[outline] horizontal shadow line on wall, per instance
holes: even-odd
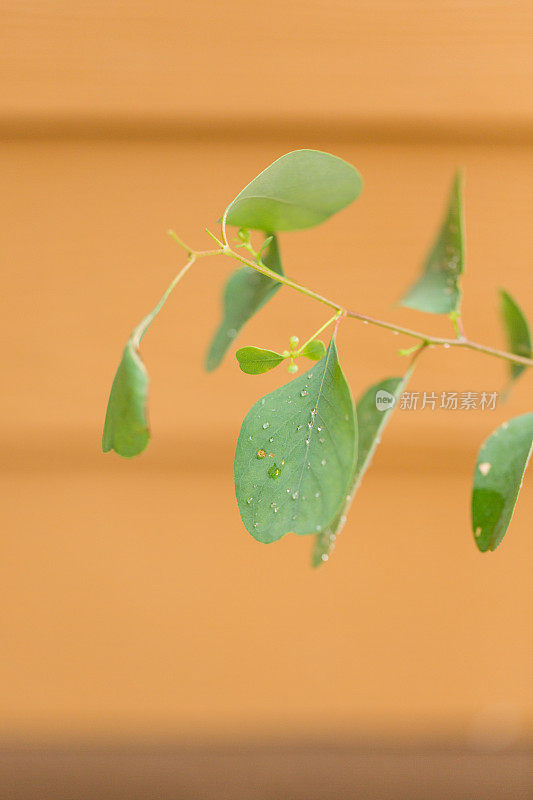
[[[172,117],[101,115],[63,117],[54,115],[44,116],[29,116],[21,115],[16,117],[0,116],[0,140],[88,139],[93,140],[144,140],[161,141],[184,140],[211,141],[217,140],[248,141],[270,139],[311,143],[316,144],[319,140],[381,143],[396,142],[415,143],[419,142],[464,143],[524,144],[533,141],[533,122],[529,120],[471,119],[446,117],[442,119],[422,117],[370,118],[286,118],[280,119],[195,117],[191,118]]]
[[[31,474],[69,471],[126,474],[151,472],[176,473],[184,470],[188,473],[232,473],[235,439],[231,437],[201,438],[159,436],[140,457],[127,461],[112,453],[102,454],[99,435],[88,437],[86,433],[64,432],[55,436],[21,436],[5,441],[0,458],[0,474]],[[430,474],[471,473],[474,467],[477,444],[460,442],[450,445],[426,435],[421,442],[415,442],[401,438],[384,444],[383,449],[376,455],[374,467],[387,474],[402,472]]]

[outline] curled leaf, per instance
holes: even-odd
[[[499,291],[500,299],[500,311],[505,330],[509,351],[513,354],[531,358],[532,354],[531,339],[528,323],[522,311],[514,299],[503,289]],[[510,379],[515,380],[521,375],[526,366],[519,364],[509,363]]]
[[[113,382],[107,408],[102,441],[103,453],[113,450],[123,457],[130,458],[142,452],[147,446],[150,436],[147,418],[147,401],[149,378],[146,368],[140,357],[138,349],[143,336],[159,310],[159,305],[134,330],[127,343]]]
[[[335,545],[336,540],[343,528],[352,502],[379,442],[383,431],[397,403],[409,380],[413,370],[412,365],[403,377],[393,377],[382,380],[369,388],[357,402],[356,408],[359,431],[359,449],[357,462],[351,479],[349,492],[345,498],[341,508],[332,523],[322,532],[317,535],[312,554],[312,566],[317,567],[327,561]]]
[[[474,475],[472,501],[472,526],[476,545],[481,552],[495,550],[502,540],[510,524],[521,487],[525,470],[529,461],[533,447],[533,413],[527,413],[502,424],[484,443],[479,451]]]
[[[458,311],[461,299],[460,276],[464,270],[464,233],[462,183],[461,174],[458,170],[454,178],[444,219],[436,239],[423,267],[423,274],[400,300],[400,305],[427,312],[444,314]]]
[[[225,354],[246,322],[266,304],[280,288],[281,284],[273,279],[262,274],[249,267],[242,267],[231,275],[224,290],[223,307],[223,318],[211,342],[206,359],[206,369],[211,372],[220,365]],[[275,236],[271,236],[269,244],[261,260],[267,267],[281,275],[284,274],[277,240]]]

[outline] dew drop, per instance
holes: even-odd
[[[297,519],[297,515],[293,515],[292,518],[293,521]]]
[[[444,346],[445,349],[449,349],[450,348],[450,344],[449,343],[445,343]]]
[[[235,338],[235,337],[237,334],[237,330],[234,328],[230,328],[227,332],[227,336],[230,338]]]
[[[325,439],[322,437],[319,438],[319,443],[323,444],[325,443]]]
[[[278,511],[278,507],[276,507],[273,509],[274,513],[277,513]]]
[[[306,439],[305,441],[307,446],[308,445],[310,444],[310,438],[309,437],[307,438]]]
[[[327,462],[326,459],[322,459],[321,461],[321,465],[324,466],[325,466]]]
[[[491,468],[492,464],[488,462],[484,462],[479,464],[478,468],[482,475],[485,476],[488,474]]]
[[[262,424],[262,428],[265,429],[267,429],[270,425],[271,424],[267,421]]]
[[[393,335],[397,336],[398,334],[399,336],[399,332],[397,331],[393,331]]]
[[[254,528],[257,528],[258,526],[258,522],[254,522],[253,525]]]
[[[320,493],[321,492],[317,491],[314,496],[316,497],[314,498],[318,498],[320,497]]]
[[[317,430],[320,432],[322,430],[322,426],[317,426]]]
[[[261,401],[261,405],[264,406],[265,404],[265,398],[262,398]]]
[[[309,373],[308,378],[311,379],[313,378],[313,373]]]
[[[270,506],[271,508],[275,508],[276,507],[276,503],[274,501],[272,502],[271,502]]]
[[[274,441],[274,437],[270,437],[269,440],[270,444],[271,443]]]
[[[475,534],[474,534],[476,538],[480,537],[482,532],[482,528],[480,527],[478,527],[475,532]]]
[[[300,391],[300,396],[303,397],[307,396],[308,395],[308,391],[305,389],[304,389]]]
[[[319,532],[322,530],[322,526],[321,525],[317,525],[316,527],[316,531]]]
[[[291,496],[293,500],[296,500],[298,498],[299,494],[299,493],[297,490],[293,492]]]
[[[329,557],[328,554],[324,553],[321,556],[321,560],[325,562],[327,561]]]
[[[251,441],[252,441],[253,437],[252,435],[249,435],[248,440]]]
[[[297,431],[300,431],[302,429],[302,425],[298,425],[297,427]]]

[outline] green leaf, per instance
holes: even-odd
[[[461,292],[459,279],[464,269],[464,237],[462,179],[461,174],[458,170],[454,179],[445,216],[436,240],[425,262],[422,275],[400,301],[400,305],[426,312],[448,314],[458,310],[461,302]]]
[[[226,352],[239,332],[249,319],[263,307],[279,289],[282,284],[248,267],[244,267],[239,269],[230,276],[225,288],[223,302],[224,311],[222,321],[214,336],[206,357],[206,369],[211,372],[219,366]],[[277,238],[273,237],[262,259],[262,263],[280,275],[284,275]]]
[[[500,297],[500,310],[506,334],[509,351],[513,354],[531,358],[532,353],[530,333],[528,323],[522,311],[516,302],[505,290],[501,289],[499,293]],[[524,365],[509,363],[510,373],[511,380],[516,380],[526,368]]]
[[[512,518],[525,471],[533,448],[533,413],[528,413],[504,423],[485,441],[479,452],[474,475],[472,502],[472,524],[476,545],[481,552],[495,550],[504,537]]]
[[[266,543],[274,542],[290,531],[302,535],[315,533],[325,528],[335,516],[346,494],[357,455],[357,422],[350,390],[339,363],[335,342],[333,337],[324,358],[304,374],[262,398],[251,408],[242,424],[235,455],[235,490],[241,517],[246,528],[258,541]]]
[[[303,356],[309,359],[317,361],[324,357],[326,350],[324,343],[320,340],[312,340],[305,345],[300,352],[299,355]]]
[[[113,449],[119,455],[130,458],[142,452],[147,446],[150,436],[147,418],[147,400],[149,379],[147,371],[140,357],[138,350],[142,338],[163,304],[166,297],[156,307],[133,331],[126,345],[111,388],[104,426],[102,444],[103,452],[106,453]]]
[[[326,562],[345,523],[349,509],[365,473],[370,464],[384,429],[400,396],[406,387],[413,370],[412,365],[404,377],[393,377],[382,380],[369,388],[358,401],[356,408],[359,431],[359,450],[357,462],[350,484],[350,489],[339,512],[331,524],[321,533],[317,535],[312,555],[312,566],[317,567]]]
[[[354,167],[338,157],[320,151],[303,149],[291,152],[281,157],[268,167],[246,186],[227,208],[227,224],[268,232],[297,230],[311,227],[321,223],[356,199],[362,190],[362,178]]]
[[[284,356],[274,351],[250,346],[238,349],[236,355],[241,370],[248,374],[260,374],[268,371],[274,368],[284,360]]]

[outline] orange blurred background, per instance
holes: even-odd
[[[232,459],[240,422],[255,399],[288,378],[284,371],[246,377],[230,353],[218,373],[202,372],[203,355],[218,318],[221,288],[231,266],[222,259],[202,260],[180,285],[142,344],[149,373],[152,441],[145,454],[130,462],[99,452],[107,394],[126,338],[183,263],[183,254],[164,233],[171,226],[196,248],[210,247],[204,231],[251,178],[284,152],[307,146],[332,152],[358,166],[366,185],[360,200],[321,227],[280,237],[286,273],[354,309],[436,334],[450,334],[449,321],[391,306],[415,275],[439,222],[453,171],[461,165],[466,173],[467,265],[463,316],[470,338],[503,347],[495,289],[504,285],[533,320],[531,265],[532,103],[532,5],[526,0],[424,0],[253,2],[47,2],[6,0],[1,11],[0,93],[1,235],[4,264],[2,460],[0,735],[5,742],[95,741],[169,737],[183,742],[308,739],[419,742],[440,736],[470,750],[526,747],[533,733],[531,533],[533,493],[527,481],[509,534],[496,553],[481,556],[473,544],[469,522],[470,480],[479,443],[504,419],[531,409],[532,374],[524,375],[509,402],[493,411],[398,411],[359,493],[332,559],[316,573],[309,566],[311,540],[290,536],[269,547],[254,542],[240,522],[233,494]],[[410,341],[348,321],[340,331],[340,356],[356,397],[371,383],[405,368],[397,349]],[[412,390],[502,391],[506,368],[495,360],[474,353],[437,351],[427,354],[413,379]],[[238,341],[284,349],[291,333],[306,338],[326,319],[321,307],[285,288],[248,326]]]

